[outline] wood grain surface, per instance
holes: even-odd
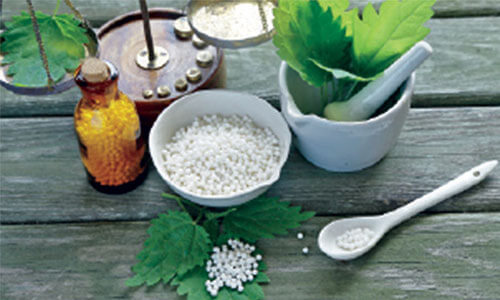
[[[275,240],[260,240],[257,246],[263,250],[271,283],[263,287],[268,300],[392,299],[500,299],[500,171],[499,167],[481,184],[432,208],[390,232],[373,251],[353,262],[336,262],[323,255],[317,247],[316,237],[322,227],[339,216],[383,213],[400,206],[428,192],[483,161],[500,158],[500,0],[438,0],[435,6],[436,16],[429,23],[432,32],[427,39],[434,48],[434,54],[418,71],[413,107],[396,146],[384,160],[367,170],[351,174],[330,173],[314,167],[293,148],[279,181],[266,193],[318,212],[317,216],[289,235]],[[0,299],[164,299],[181,300],[170,287],[126,288],[123,282],[132,275],[130,269],[147,236],[149,220],[178,205],[160,196],[168,189],[151,164],[147,180],[137,189],[125,195],[107,195],[96,192],[88,185],[80,160],[73,127],[73,110],[81,95],[76,88],[58,95],[31,97],[15,95],[0,87]],[[277,80],[280,61],[271,42],[255,48],[225,51],[227,67],[227,88],[261,96],[278,108],[279,90]],[[96,28],[115,16],[139,9],[137,0],[72,0]],[[2,22],[26,7],[25,1],[3,0]],[[149,6],[183,8],[188,0],[148,0]],[[52,12],[56,0],[37,0],[32,4],[46,12]],[[369,0],[350,0],[355,5],[365,5]],[[309,256],[301,255],[301,248],[310,247]],[[304,241],[295,237],[299,231],[305,233]],[[60,11],[69,12],[62,2]]]
[[[455,108],[451,109],[412,109],[397,145],[383,161],[365,171],[349,174],[329,173],[311,165],[294,148],[282,172],[281,179],[269,190],[268,195],[278,196],[322,215],[382,213],[395,208],[428,192],[485,160],[500,159],[500,108]],[[73,131],[73,119],[68,118],[50,118],[4,119],[0,120],[2,131],[0,139],[0,162],[2,166],[0,193],[2,197],[0,208],[3,223],[22,223],[114,220],[147,220],[166,209],[176,205],[172,200],[163,199],[160,194],[168,189],[151,164],[147,180],[135,191],[119,196],[101,194],[91,189],[86,181],[84,170],[81,164]],[[496,169],[488,180],[478,186],[431,209],[434,212],[457,212],[500,211],[498,196],[500,189],[500,169]]]
[[[139,9],[139,4],[137,0],[72,0],[76,8],[90,21],[93,26],[99,26],[115,16]],[[500,15],[500,2],[496,0],[438,0],[434,7],[435,11],[435,17],[463,17]],[[26,10],[26,3],[18,0],[4,0],[3,18],[8,19],[13,15],[19,14],[21,10]],[[147,2],[149,7],[170,7],[180,9],[184,9],[189,0],[148,0]],[[55,7],[55,1],[51,0],[38,0],[33,3],[36,9],[39,9],[50,14]],[[370,2],[377,4],[383,0],[351,0],[351,6],[361,7]],[[60,12],[68,13],[72,11],[62,3],[60,7]]]
[[[322,254],[316,245],[316,237],[320,229],[333,219],[324,217],[316,217],[288,236],[272,240],[260,240],[256,246],[263,251],[264,260],[268,266],[266,273],[272,282],[264,287],[266,299],[279,300],[382,299],[497,299],[500,294],[500,267],[498,260],[500,245],[500,213],[479,214],[442,214],[415,218],[390,232],[375,249],[359,259],[351,262],[337,262]],[[132,275],[130,268],[146,237],[147,222],[115,222],[111,223],[1,226],[1,246],[2,260],[0,272],[3,283],[0,295],[2,299],[180,299],[172,288],[160,285],[150,288],[126,288],[123,282]],[[310,247],[308,257],[301,254],[302,247]],[[306,237],[299,241],[295,236],[300,230]]]
[[[428,22],[432,32],[427,39],[434,48],[434,55],[418,69],[413,107],[480,105],[500,105],[500,60],[498,56],[498,45],[500,45],[500,17],[480,18],[435,19]],[[227,66],[227,88],[254,94],[276,103],[279,96],[279,89],[277,81],[280,59],[275,53],[275,47],[269,42],[257,47],[239,50],[225,50],[225,59]],[[16,95],[0,87],[0,117],[71,115],[80,96],[78,89],[74,88],[61,94],[35,97]]]

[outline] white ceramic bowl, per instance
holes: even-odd
[[[149,148],[154,165],[161,176],[172,190],[185,198],[201,205],[216,207],[224,207],[238,205],[255,198],[263,193],[275,182],[279,179],[281,169],[288,157],[291,141],[291,134],[287,124],[279,112],[266,101],[249,94],[223,90],[207,90],[188,95],[170,105],[159,115],[151,130],[149,138]],[[191,124],[197,116],[203,116],[208,114],[235,115],[248,115],[259,127],[269,127],[279,140],[281,153],[279,164],[275,171],[270,179],[248,190],[235,194],[219,196],[202,196],[189,192],[171,181],[163,165],[161,151],[170,140],[177,130]]]
[[[383,158],[394,146],[405,122],[409,110],[414,87],[415,77],[414,73],[406,82],[400,97],[395,105],[380,115],[366,121],[354,122],[337,122],[316,116],[322,112],[320,89],[309,85],[300,78],[299,74],[283,62],[281,66],[279,75],[280,95],[282,113],[297,137],[295,145],[304,157],[315,165],[329,171],[342,172],[351,172],[360,170],[371,166]],[[306,114],[302,113],[305,109]]]

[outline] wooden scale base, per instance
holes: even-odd
[[[105,24],[98,31],[100,58],[107,60],[114,64],[119,72],[119,88],[133,100],[136,104],[143,128],[147,131],[151,126],[160,112],[171,103],[183,96],[194,92],[200,89],[215,88],[224,88],[226,79],[226,73],[223,61],[223,51],[219,48],[205,44],[194,36],[182,36],[174,30],[174,21],[184,16],[179,10],[160,8],[151,8],[149,12],[152,34],[155,48],[160,49],[158,54],[168,60],[159,63],[165,65],[156,69],[146,69],[140,66],[141,62],[141,56],[147,56],[141,12],[137,11],[116,17]],[[210,58],[209,62],[202,63],[196,58],[201,56]]]

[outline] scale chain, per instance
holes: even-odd
[[[48,80],[48,89],[52,89],[54,85],[54,81],[51,76],[50,73],[47,55],[46,54],[41,37],[39,27],[31,0],[26,0],[28,5],[28,10],[31,18],[36,40],[38,44],[41,58],[42,58],[43,66],[46,72]]]
[[[268,25],[266,15],[264,10],[263,3],[264,0],[258,0],[258,6],[259,12],[263,26],[263,28],[266,36],[267,35],[269,34],[268,29]]]
[[[70,8],[77,18],[81,21],[83,26],[88,30],[90,29],[90,26],[88,22],[76,8],[70,0],[64,0],[66,5]]]

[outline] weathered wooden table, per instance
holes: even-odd
[[[500,157],[500,0],[437,0],[435,18],[429,22],[432,32],[428,38],[435,50],[434,56],[419,69],[413,107],[397,145],[383,161],[364,171],[352,174],[334,174],[314,167],[293,149],[282,174],[282,179],[267,193],[318,212],[318,216],[299,229],[306,235],[303,241],[296,240],[297,229],[288,237],[258,242],[269,268],[270,284],[264,287],[267,299],[390,299],[394,298],[447,299],[500,299],[500,168],[478,186],[435,207],[394,230],[370,253],[353,262],[336,262],[323,255],[315,244],[320,228],[335,218],[353,215],[366,215],[386,212],[420,196],[480,162]],[[170,287],[129,289],[124,283],[146,236],[147,221],[177,204],[160,196],[167,188],[152,166],[146,182],[133,192],[118,197],[95,192],[87,182],[80,160],[73,128],[72,111],[80,96],[78,89],[53,96],[30,97],[15,95],[1,88],[0,196],[1,228],[0,299],[180,299]],[[277,78],[279,61],[271,42],[255,48],[226,52],[229,89],[253,93],[277,104],[278,94]],[[75,4],[97,27],[114,16],[139,8],[136,0],[74,0]],[[4,17],[17,13],[25,5],[24,1],[4,0]],[[184,7],[186,0],[149,0],[150,7],[163,6]],[[53,7],[54,0],[36,0],[35,5],[43,9]],[[308,256],[301,255],[301,249],[307,245],[311,250]]]

